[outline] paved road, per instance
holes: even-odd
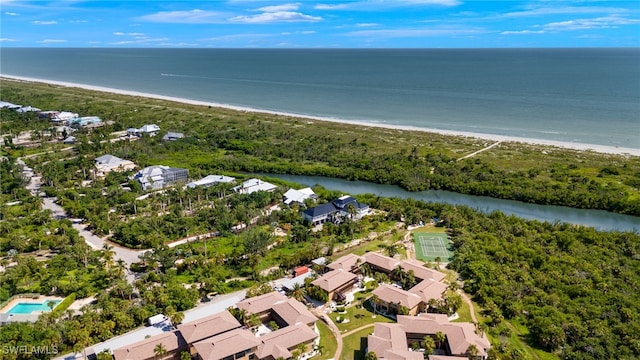
[[[169,320],[154,326],[147,326],[138,328],[121,335],[109,339],[104,342],[92,345],[86,348],[87,355],[101,352],[106,349],[113,350],[130,345],[145,339],[148,336],[154,336],[174,329]],[[224,311],[227,307],[232,306],[246,297],[246,290],[241,290],[229,294],[221,295],[214,297],[210,302],[200,303],[194,308],[184,312],[184,319],[182,323],[192,322],[211,315]],[[71,353],[54,358],[54,360],[75,360],[84,359],[83,352]]]
[[[106,243],[113,247],[112,250],[114,253],[114,262],[121,258],[126,264],[128,269],[133,262],[139,261],[139,255],[143,253],[146,250],[134,250],[119,246],[97,236],[90,231],[86,229],[87,224],[73,223],[73,228],[77,230],[82,238],[84,238],[85,242],[95,250],[101,250]],[[51,210],[54,218],[58,219],[69,218],[62,207],[55,203],[55,198],[49,197],[44,199],[42,208]],[[127,271],[127,281],[131,283],[134,281],[134,275],[129,271]]]

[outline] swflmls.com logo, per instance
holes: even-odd
[[[0,355],[5,354],[16,354],[39,355],[54,355],[58,354],[58,346],[13,346],[5,345],[1,347]]]

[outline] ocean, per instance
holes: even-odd
[[[640,149],[640,48],[594,49],[233,49],[117,49],[1,48],[0,53],[0,74],[11,75],[91,85],[274,111],[355,121],[509,136]]]

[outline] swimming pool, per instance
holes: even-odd
[[[50,301],[46,301],[42,303],[20,302],[15,305],[6,312],[8,314],[30,314],[35,311],[49,312],[52,309],[48,306]],[[59,300],[51,300],[54,304],[54,309],[61,301]]]

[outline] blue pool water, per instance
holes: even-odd
[[[51,308],[48,306],[49,301],[46,301],[42,303],[19,303],[15,305],[7,311],[7,314],[30,314],[35,311],[50,311]],[[55,303],[54,308],[60,303],[60,300],[54,300],[53,302]]]

